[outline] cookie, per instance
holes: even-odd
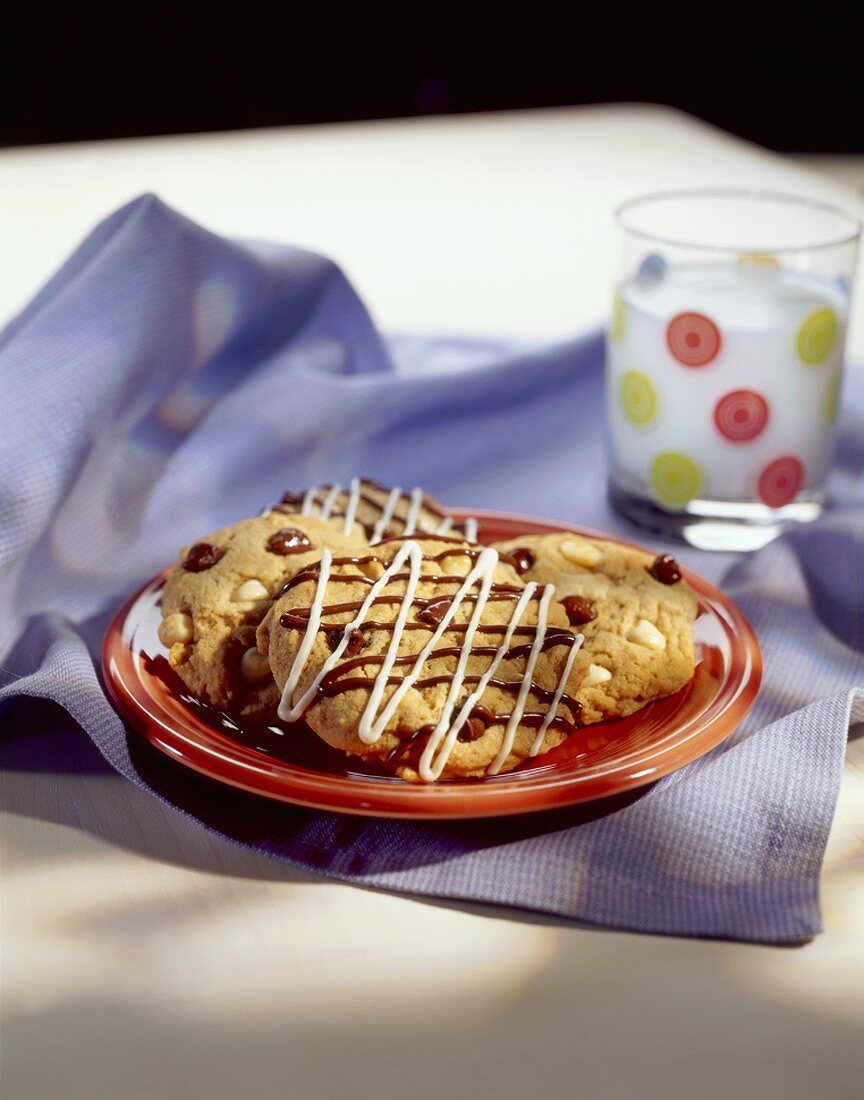
[[[327,743],[345,752],[384,763],[385,768],[410,780],[478,776],[506,771],[562,742],[575,729],[580,708],[565,690],[579,642],[563,607],[552,598],[551,588],[523,582],[511,565],[500,560],[496,551],[452,538],[389,539],[362,556],[328,555],[293,577],[258,630],[258,646],[268,657],[283,700],[278,713],[284,721],[302,720]]]
[[[212,533],[182,551],[181,559],[169,575],[162,594],[159,638],[168,649],[169,664],[196,696],[209,704],[263,720],[274,719],[278,696],[268,664],[254,645],[256,628],[285,581],[328,549],[338,553],[369,550],[362,530],[355,524],[347,536],[326,521],[310,516],[287,516],[274,512],[266,516],[247,519]]]
[[[325,485],[302,492],[286,492],[274,511],[314,515],[338,525],[357,521],[363,527],[370,542],[375,543],[385,538],[423,533],[444,534],[451,530],[476,543],[478,522],[471,518],[456,524],[436,500],[418,488],[404,490],[398,486],[389,488],[371,479],[354,478],[346,488],[339,484]]]
[[[581,680],[574,697],[582,704],[582,721],[586,724],[629,715],[652,700],[676,693],[694,676],[695,660],[692,625],[698,611],[696,597],[670,556],[655,557],[638,549],[563,532],[554,534],[526,536],[496,544],[497,548],[512,559],[523,579],[554,585],[556,597],[569,613],[571,625],[586,636],[576,658],[574,673]]]

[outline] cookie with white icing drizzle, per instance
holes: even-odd
[[[477,521],[471,517],[457,524],[446,514],[439,502],[418,487],[404,490],[401,486],[387,487],[370,478],[354,478],[345,486],[338,483],[324,485],[301,492],[287,492],[273,510],[294,514],[313,515],[345,528],[355,521],[364,527],[369,542],[375,543],[385,538],[427,533],[444,534],[451,531],[472,542],[477,542]]]
[[[377,760],[404,778],[431,781],[440,778],[489,775],[504,771],[561,743],[579,722],[579,706],[568,693],[581,636],[571,628],[551,586],[523,582],[510,564],[500,561],[497,551],[443,535],[385,541],[364,555],[327,554],[289,581],[258,630],[258,646],[268,657],[282,695],[278,716],[287,722],[303,719],[325,742],[348,753]]]
[[[617,543],[586,538],[565,532],[542,535],[529,535],[495,544],[498,550],[512,559],[524,580],[555,584],[557,597],[569,611],[572,625],[586,636],[577,657],[574,672],[580,683],[574,695],[581,704],[584,724],[629,715],[653,700],[676,693],[694,676],[695,658],[692,625],[698,610],[697,599],[670,555],[655,556]]]
[[[272,513],[245,520],[207,535],[182,551],[180,560],[168,576],[161,599],[162,621],[158,631],[173,669],[196,696],[211,705],[263,720],[274,720],[278,697],[269,664],[256,648],[255,630],[284,583],[302,568],[319,559],[326,548],[336,553],[364,552],[369,548],[361,527],[352,523],[347,533],[318,517]]]

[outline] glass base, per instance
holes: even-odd
[[[823,491],[802,493],[797,500],[781,508],[773,509],[760,503],[701,499],[692,499],[682,511],[667,512],[654,501],[621,486],[612,479],[609,483],[608,496],[611,506],[631,522],[667,538],[679,540],[699,549],[721,551],[749,551],[761,548],[793,524],[812,522],[820,516],[824,508],[825,496]]]

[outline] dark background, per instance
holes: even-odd
[[[654,102],[676,106],[742,136],[781,151],[825,153],[864,153],[864,3],[853,16],[829,4],[694,3],[511,4],[406,2],[394,7],[362,2],[242,3],[202,6],[158,0],[132,8],[117,0],[111,4],[36,4],[7,17],[0,43],[0,144],[9,145],[363,119],[622,101]]]

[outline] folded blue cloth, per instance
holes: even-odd
[[[288,247],[225,241],[175,214],[154,197],[142,197],[103,222],[0,338],[0,655],[8,680],[0,696],[54,699],[83,727],[108,761],[124,776],[226,837],[335,877],[394,890],[513,905],[628,929],[775,942],[803,940],[819,931],[818,875],[838,790],[849,722],[864,718],[864,375],[850,371],[834,488],[837,505],[825,518],[746,558],[680,552],[687,564],[722,583],[748,615],[763,645],[767,676],[758,703],[736,734],[713,753],[646,790],[608,803],[522,818],[440,823],[355,819],[308,811],[213,787],[141,747],[106,702],[93,665],[102,630],[120,598],[201,533],[254,512],[286,490],[362,473],[390,483],[421,484],[448,503],[522,511],[628,533],[604,502],[602,447],[602,334],[544,348],[494,341],[408,337],[383,340],[339,268],[322,257]],[[7,701],[1,722],[19,735],[16,706]]]

